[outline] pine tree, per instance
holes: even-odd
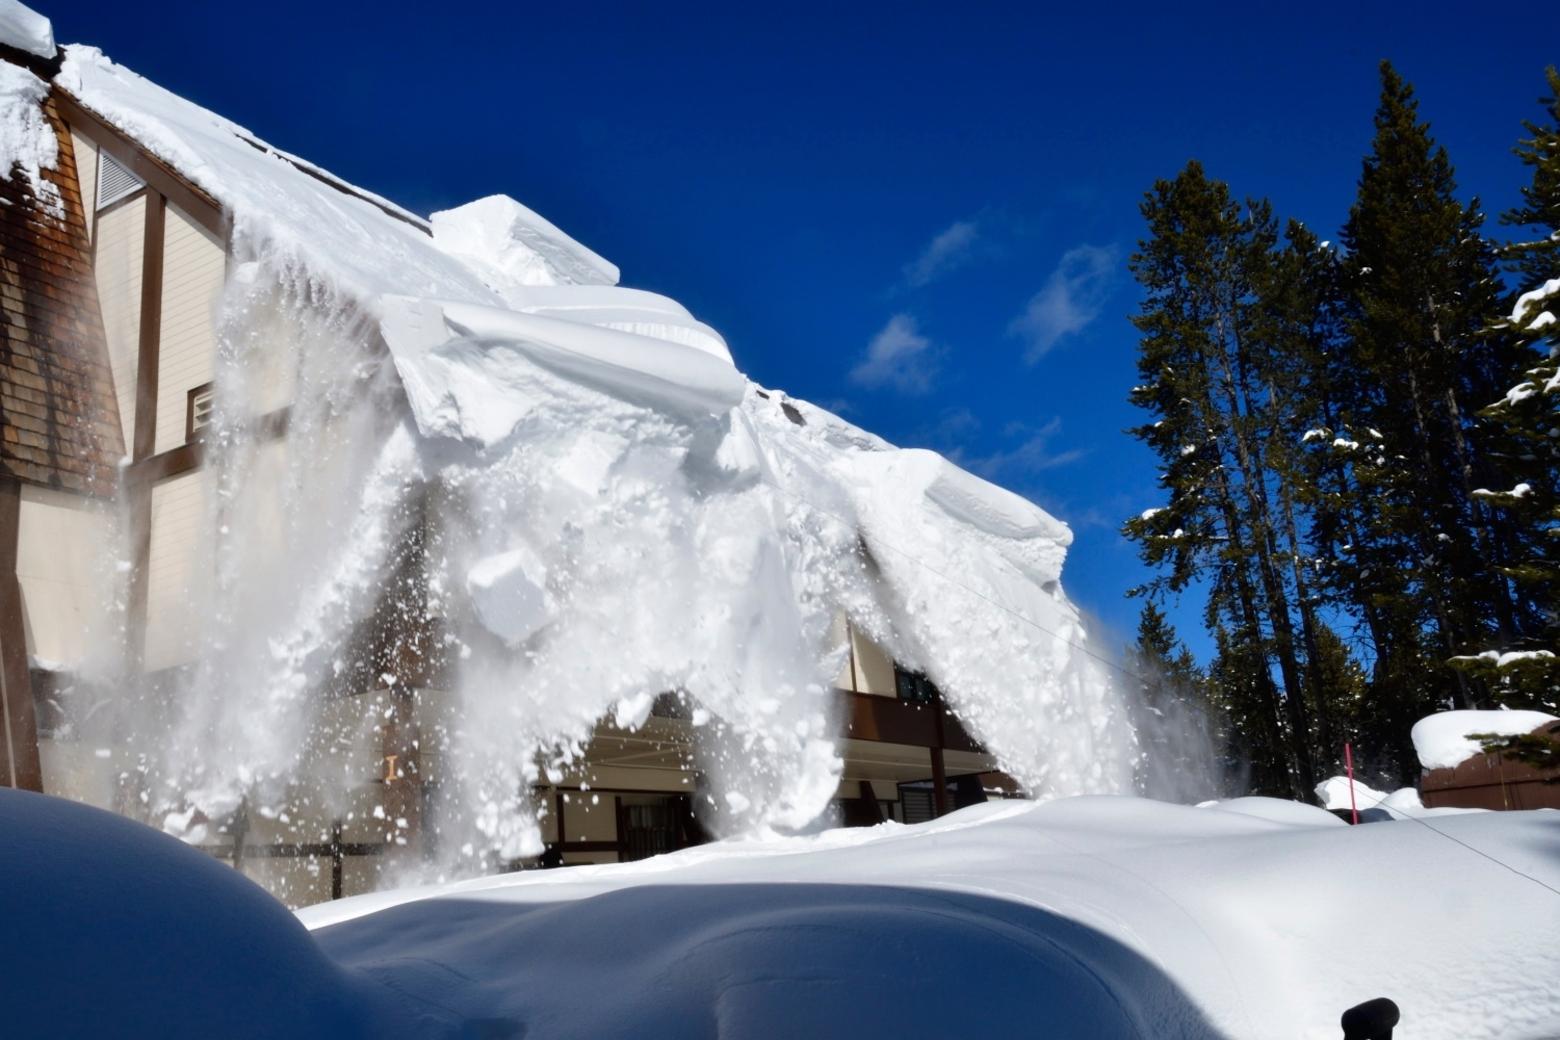
[[[1498,294],[1491,248],[1482,235],[1477,201],[1465,206],[1456,199],[1452,164],[1419,117],[1412,89],[1386,62],[1382,65],[1382,98],[1375,117],[1376,134],[1343,235],[1352,363],[1361,369],[1344,409],[1355,425],[1354,445],[1362,428],[1379,434],[1380,445],[1369,445],[1379,464],[1350,467],[1379,502],[1367,540],[1388,561],[1401,560],[1403,581],[1376,602],[1389,613],[1431,634],[1435,656],[1442,662],[1479,646],[1494,633],[1514,631],[1519,611],[1502,566],[1508,541],[1473,492],[1499,476],[1482,447],[1473,411],[1511,383],[1517,356],[1502,339],[1485,333]],[[1398,691],[1398,724],[1436,708],[1438,699],[1466,707],[1483,699],[1483,690],[1460,671],[1436,668],[1426,698],[1413,689]]]
[[[1146,563],[1167,569],[1159,583],[1177,591],[1198,577],[1213,577],[1209,615],[1222,625],[1249,668],[1244,674],[1274,709],[1283,709],[1283,723],[1254,712],[1251,721],[1264,725],[1264,747],[1285,746],[1291,791],[1306,798],[1314,782],[1310,725],[1293,616],[1290,581],[1278,559],[1281,534],[1268,455],[1274,421],[1272,379],[1274,344],[1263,336],[1264,292],[1278,242],[1276,223],[1266,202],[1239,203],[1223,183],[1211,180],[1194,161],[1173,181],[1158,181],[1141,206],[1150,233],[1130,262],[1146,297],[1135,323],[1142,334],[1138,368],[1145,382],[1133,390],[1133,401],[1159,418],[1132,431],[1158,454],[1169,503],[1126,523],[1125,532],[1140,543]],[[1257,660],[1270,661],[1282,680],[1282,693],[1268,668],[1255,667]]]
[[[1523,551],[1505,570],[1532,605],[1520,629],[1481,654],[1464,656],[1458,663],[1489,678],[1502,700],[1553,711],[1560,707],[1560,529],[1560,75],[1553,66],[1546,71],[1551,97],[1544,101],[1548,124],[1523,123],[1530,136],[1520,141],[1515,152],[1531,170],[1531,183],[1522,190],[1523,204],[1503,215],[1502,222],[1537,233],[1502,250],[1502,258],[1524,289],[1506,315],[1494,323],[1492,334],[1516,340],[1528,353],[1529,366],[1522,379],[1483,412],[1505,438],[1500,447],[1515,483],[1474,491],[1496,514],[1519,531],[1514,540]]]

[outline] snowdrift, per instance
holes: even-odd
[[[987,804],[923,825],[826,832],[812,837],[724,842],[632,864],[534,871],[322,904],[293,916],[229,867],[138,824],[63,800],[0,789],[0,912],[13,956],[0,980],[8,1027],[18,1036],[299,1036],[687,1038],[1128,1037],[1335,1038],[1343,1009],[1385,995],[1403,1007],[1403,1035],[1426,1040],[1538,1040],[1560,1034],[1560,954],[1552,940],[1560,894],[1560,814],[1548,811],[1468,814],[1350,828],[1316,807],[1255,798],[1195,809],[1117,796]]]

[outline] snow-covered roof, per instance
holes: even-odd
[[[1039,507],[926,451],[899,450],[822,410],[761,390],[737,371],[723,337],[667,296],[620,287],[612,264],[515,200],[498,195],[423,219],[268,144],[244,128],[150,82],[90,47],[71,45],[55,82],[80,107],[222,207],[237,279],[259,267],[367,318],[388,345],[422,443],[461,446],[462,481],[492,484],[483,500],[509,504],[512,513],[487,520],[485,558],[463,561],[455,582],[481,593],[478,612],[549,603],[538,583],[569,565],[563,538],[614,538],[615,513],[596,513],[599,501],[639,496],[639,473],[657,473],[654,522],[696,537],[643,548],[591,592],[605,600],[643,582],[653,565],[690,577],[689,600],[706,613],[693,626],[678,620],[686,605],[668,606],[633,644],[620,633],[578,633],[556,615],[499,619],[487,628],[509,645],[546,623],[560,662],[609,657],[622,665],[606,677],[554,675],[560,704],[536,694],[537,710],[570,725],[609,713],[632,720],[642,699],[634,684],[687,690],[794,759],[774,772],[789,786],[769,818],[804,823],[827,801],[837,781],[832,741],[810,737],[829,678],[803,647],[821,638],[827,611],[844,610],[901,662],[932,675],[964,722],[1031,791],[1059,793],[1125,789],[1131,782],[1131,736],[1123,731],[1119,694],[1105,679],[1059,578],[1071,531]],[[526,514],[499,482],[502,458],[519,451],[529,469],[549,473],[550,507]],[[323,625],[299,624],[298,651],[266,659],[286,674],[261,685],[289,689],[303,680],[291,673],[329,633]],[[652,613],[663,583],[642,587],[622,609]],[[756,617],[777,635],[760,653],[748,638]],[[321,587],[314,602],[336,605],[341,591]],[[560,744],[582,738],[572,731],[543,733]],[[650,551],[689,555],[647,564]],[[233,776],[270,767],[235,763]],[[252,742],[232,754],[261,756]],[[790,703],[776,713],[777,689]]]

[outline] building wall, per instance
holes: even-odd
[[[163,453],[186,443],[188,391],[213,380],[216,346],[215,315],[225,281],[226,255],[223,242],[170,203],[166,212],[156,432],[153,453]]]
[[[28,650],[36,665],[51,670],[77,671],[92,649],[88,639],[106,637],[101,621],[105,587],[110,580],[108,554],[115,517],[110,506],[90,498],[26,484],[21,485],[17,553],[17,574],[22,590]]]
[[[196,566],[197,555],[206,538],[207,497],[210,480],[206,471],[198,470],[156,483],[152,491],[150,551],[148,555],[145,666],[149,672],[191,661],[197,620],[206,589],[203,570]]]
[[[95,218],[97,191],[98,161],[98,149],[94,143],[72,130],[71,135],[84,211],[86,227],[89,239],[95,237]]]
[[[897,690],[892,659],[880,648],[853,626],[851,630],[852,650],[854,662],[854,688],[857,692],[889,696],[897,696]]]
[[[94,270],[108,349],[111,372],[125,446],[133,443],[135,415],[144,235],[146,202],[143,194],[98,215],[94,246]]]

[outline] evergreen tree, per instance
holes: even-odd
[[[1500,476],[1483,447],[1473,411],[1508,386],[1518,369],[1516,353],[1485,327],[1498,297],[1491,248],[1482,236],[1477,202],[1465,206],[1456,199],[1452,163],[1419,119],[1412,88],[1383,62],[1381,99],[1375,118],[1376,133],[1342,237],[1348,252],[1344,272],[1352,362],[1361,371],[1343,408],[1355,431],[1344,443],[1352,451],[1368,447],[1357,436],[1362,429],[1379,436],[1370,465],[1352,467],[1361,491],[1379,499],[1371,529],[1362,533],[1372,551],[1403,566],[1398,587],[1374,595],[1399,630],[1408,619],[1431,636],[1434,657],[1442,662],[1516,628],[1519,609],[1501,566],[1510,541],[1490,520],[1487,507],[1472,492]],[[1405,726],[1443,701],[1466,707],[1483,700],[1483,690],[1463,673],[1444,667],[1433,670],[1427,690],[1396,690],[1395,726]]]
[[[1145,382],[1133,390],[1133,401],[1158,417],[1133,431],[1157,453],[1170,502],[1125,524],[1126,533],[1140,543],[1146,563],[1169,570],[1159,583],[1178,591],[1197,577],[1213,577],[1209,615],[1223,624],[1247,667],[1246,680],[1284,717],[1269,726],[1258,711],[1250,720],[1264,724],[1264,747],[1285,747],[1291,791],[1306,798],[1314,784],[1310,725],[1291,604],[1291,579],[1278,560],[1281,537],[1268,449],[1274,441],[1273,342],[1264,337],[1263,317],[1278,235],[1270,207],[1264,202],[1238,203],[1226,185],[1208,178],[1194,161],[1173,181],[1158,181],[1141,206],[1149,231],[1130,263],[1146,294],[1140,314],[1133,319],[1142,334],[1138,368]],[[1270,662],[1282,680],[1281,691],[1269,669],[1255,666],[1258,660]]]
[[[1531,605],[1520,631],[1509,633],[1483,654],[1465,656],[1457,663],[1490,679],[1502,701],[1554,711],[1560,708],[1560,531],[1560,74],[1552,66],[1546,73],[1552,96],[1544,101],[1547,124],[1523,123],[1530,136],[1519,142],[1515,153],[1531,170],[1531,183],[1522,190],[1523,204],[1503,215],[1503,222],[1533,232],[1530,236],[1502,250],[1503,258],[1523,289],[1509,313],[1494,324],[1492,334],[1511,338],[1527,350],[1529,367],[1522,379],[1483,412],[1506,438],[1500,448],[1514,483],[1475,491],[1497,516],[1517,528],[1521,554],[1505,569]]]

